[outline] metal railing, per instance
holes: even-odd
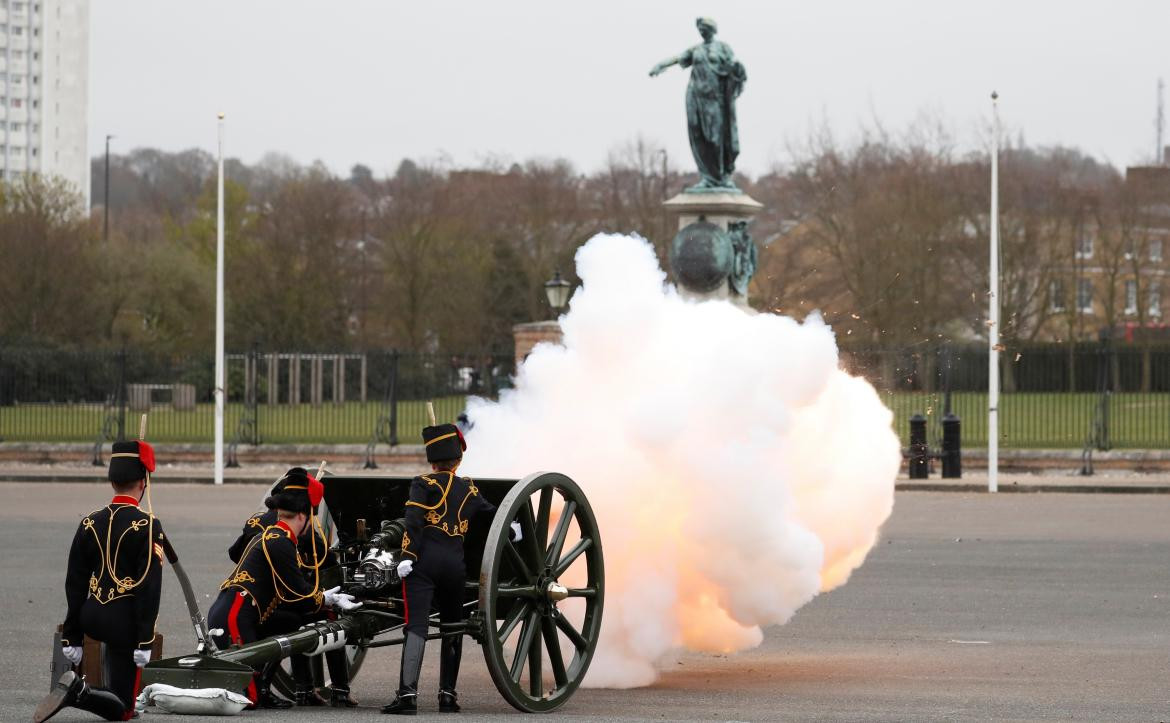
[[[1000,446],[1007,448],[1170,448],[1170,345],[1125,345],[1103,340],[1097,343],[1065,344],[1036,344],[1006,349],[1001,355]],[[916,413],[927,416],[929,443],[937,447],[941,441],[943,416],[950,410],[961,418],[964,449],[987,444],[987,401],[988,353],[985,347],[951,347],[888,350],[844,349],[841,353],[842,368],[871,381],[894,414],[894,428],[907,445],[909,418]]]
[[[454,420],[465,407],[468,394],[494,397],[515,372],[512,356],[411,354],[387,350],[329,353],[252,351],[229,355],[225,431],[235,445],[288,443],[363,444],[372,452],[377,446],[413,442],[427,421],[425,402],[432,399],[440,420]],[[168,356],[139,350],[73,351],[0,348],[0,442],[95,442],[130,433],[127,416],[150,410],[150,439],[161,442],[210,443],[213,435],[212,356]],[[1010,346],[1001,356],[1000,445],[1005,448],[1170,448],[1170,345],[1099,344]],[[927,416],[929,444],[940,446],[943,416],[950,410],[961,418],[964,449],[987,444],[987,348],[954,346],[889,350],[843,348],[840,366],[872,382],[893,414],[893,427],[908,445],[908,419],[917,412]]]
[[[432,399],[440,420],[454,420],[464,409],[468,395],[494,397],[514,373],[513,357],[483,354],[431,355],[378,351],[335,353],[270,353],[255,349],[245,354],[228,354],[225,430],[233,444],[295,443],[368,444],[373,437],[389,444],[421,442],[419,431],[427,421],[425,402]],[[67,351],[0,348],[0,442],[88,442],[113,440],[128,434],[127,416],[150,411],[150,438],[157,442],[210,443],[213,437],[214,410],[212,387],[214,368],[212,356],[166,356],[138,350],[100,351]]]

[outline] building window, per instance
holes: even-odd
[[[1049,286],[1050,308],[1050,312],[1062,312],[1066,310],[1065,301],[1066,294],[1063,280],[1056,279],[1051,281]]]
[[[1093,285],[1091,280],[1087,279],[1079,279],[1077,287],[1077,309],[1083,313],[1093,313]]]
[[[1078,237],[1076,245],[1075,257],[1078,259],[1091,259],[1093,254],[1093,239],[1091,235],[1085,232]]]
[[[1136,280],[1127,280],[1125,283],[1125,304],[1124,313],[1128,315],[1133,315],[1137,313],[1137,306],[1138,292]]]
[[[23,131],[23,125],[20,123],[12,123],[9,129],[15,132],[19,132]]]
[[[1163,258],[1163,243],[1162,239],[1152,239],[1149,243],[1149,261],[1160,262]]]
[[[23,105],[22,99],[18,98],[13,98],[11,101],[11,107],[16,108],[21,108]]]
[[[1152,317],[1161,317],[1161,298],[1160,289],[1157,287],[1151,287],[1148,291],[1148,315]]]

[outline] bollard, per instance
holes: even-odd
[[[909,478],[914,479],[927,479],[929,475],[928,458],[928,449],[926,429],[926,418],[920,414],[915,414],[909,419],[910,431],[909,462],[908,460]]]
[[[942,478],[961,478],[961,430],[960,417],[951,413],[945,415],[942,422],[943,433],[942,438]]]

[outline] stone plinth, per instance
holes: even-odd
[[[695,300],[726,299],[747,308],[746,290],[733,291],[730,280],[739,278],[743,290],[755,267],[755,251],[747,230],[749,221],[765,207],[743,192],[687,190],[664,202],[664,207],[677,216],[679,232],[671,244],[670,260],[672,275],[682,295]],[[744,268],[743,275],[735,276]]]
[[[749,220],[761,211],[764,207],[745,193],[721,192],[683,192],[662,203],[671,212],[678,215],[678,226],[680,230],[690,224],[701,220],[705,220],[727,230],[730,222],[740,220]]]
[[[515,346],[515,357],[518,367],[537,344],[543,342],[560,343],[563,337],[561,328],[558,321],[551,320],[519,324],[514,326],[513,331]]]

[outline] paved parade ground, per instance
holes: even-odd
[[[734,656],[687,654],[663,664],[666,672],[652,687],[630,690],[580,690],[556,716],[618,720],[732,719],[912,720],[1001,719],[1170,720],[1170,494],[1002,494],[908,491],[898,493],[894,514],[866,563],[843,588],[813,600],[786,626],[768,629],[762,647]],[[0,665],[3,720],[26,720],[47,689],[51,632],[64,615],[63,570],[71,534],[83,514],[109,500],[108,485],[72,483],[4,483],[0,519],[0,543],[5,551],[0,589]],[[206,605],[229,566],[225,553],[246,514],[257,506],[264,488],[258,485],[211,486],[167,483],[154,486],[154,505]],[[398,648],[372,650],[353,687],[363,707],[353,712],[312,709],[244,713],[250,720],[339,720],[381,718],[376,708],[390,699],[397,680]],[[466,716],[519,716],[496,693],[476,645],[467,643],[459,689]],[[159,624],[169,656],[188,651],[192,640],[178,586],[167,571]],[[420,699],[423,714],[435,711],[438,646],[431,645],[423,671]],[[53,720],[97,720],[87,714],[69,710]]]

